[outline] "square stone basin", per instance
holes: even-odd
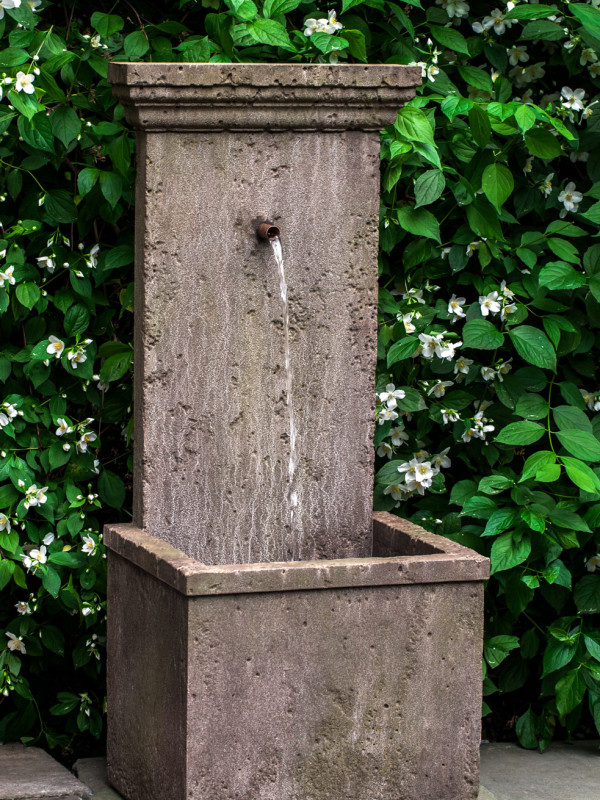
[[[483,584],[490,572],[487,558],[388,513],[379,512],[373,518],[374,545],[372,558],[206,566],[130,524],[107,526],[104,539],[109,551],[108,682],[108,775],[112,786],[129,800],[475,800],[479,781]]]

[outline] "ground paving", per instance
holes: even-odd
[[[479,800],[600,800],[600,742],[554,743],[543,755],[535,751],[526,751],[513,744],[483,744],[481,751],[481,786]],[[106,779],[105,760],[101,758],[80,759],[74,766],[75,776],[38,748],[26,748],[18,744],[0,745],[0,800],[123,800],[109,785]],[[425,798],[422,800],[444,800],[444,798]]]

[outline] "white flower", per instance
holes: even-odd
[[[46,353],[53,355],[57,358],[60,358],[64,350],[65,346],[64,342],[54,335],[49,335],[49,344],[46,349]]]
[[[96,548],[96,544],[93,538],[89,535],[84,535],[83,538],[82,552],[89,556],[93,555]]]
[[[431,462],[427,461],[421,461],[417,458],[413,458],[409,462],[405,462],[397,468],[399,473],[405,473],[405,480],[407,488],[412,491],[416,491],[423,496],[425,489],[431,486],[434,475]]]
[[[55,435],[59,437],[65,434],[73,432],[73,429],[67,422],[64,418],[57,418],[57,424],[58,426],[56,430]]]
[[[470,257],[481,247],[482,242],[480,241],[473,241],[467,246],[466,251],[467,256]]]
[[[462,317],[465,317],[466,315],[462,307],[466,303],[466,298],[462,297],[457,297],[454,293],[450,299],[448,303],[448,313],[452,315],[452,323],[456,322],[456,320]]]
[[[563,203],[565,211],[576,211],[579,204],[583,198],[583,194],[575,189],[575,183],[571,181],[565,187],[558,197],[559,202]]]
[[[403,427],[398,427],[391,430],[389,434],[393,446],[399,446],[408,440],[409,437]]]
[[[15,279],[13,275],[14,270],[14,266],[8,266],[4,272],[0,272],[0,287],[4,287],[4,280],[10,285],[15,285]]]
[[[445,260],[451,251],[452,247],[443,247],[440,253],[440,257],[444,260]]]
[[[585,563],[585,566],[588,572],[595,572],[600,566],[600,553],[597,554],[588,559]]]
[[[391,445],[383,440],[380,444],[377,450],[377,455],[381,457],[386,457],[389,459],[391,459],[393,455],[393,449]]]
[[[418,290],[411,288],[402,294],[402,299],[408,300],[409,303],[414,303],[425,304],[426,301],[423,298],[423,289]]]
[[[505,298],[512,299],[514,298],[514,292],[509,288],[508,288],[505,280],[501,281],[500,290],[501,293]]]
[[[598,56],[593,48],[587,48],[583,49],[580,55],[580,65],[584,66],[589,63],[592,63],[598,61]]]
[[[6,530],[7,533],[10,533],[11,529],[11,523],[9,518],[4,514],[0,512],[0,531]]]
[[[338,30],[340,30],[345,26],[337,20],[336,10],[329,10],[328,13],[327,26],[328,24],[328,32],[333,33]]]
[[[25,645],[22,640],[22,637],[18,637],[10,632],[6,632],[6,636],[8,637],[8,641],[7,645],[9,650],[14,652],[17,651],[23,654],[26,654],[26,649]]]
[[[566,86],[562,88],[561,92],[563,99],[562,103],[564,107],[576,111],[583,110],[584,106],[583,100],[586,92],[582,89],[573,90]]]
[[[438,342],[436,337],[422,332],[418,337],[422,344],[419,349],[423,358],[427,359],[431,359],[434,357],[436,348]]]
[[[554,177],[554,173],[549,173],[546,177],[542,183],[540,189],[545,196],[549,196],[552,191],[552,178]]]
[[[428,395],[433,395],[438,398],[442,397],[446,394],[446,389],[454,385],[453,381],[442,381],[438,380],[427,392]]]
[[[329,29],[329,24],[328,20],[322,18],[318,20],[311,18],[304,21],[305,26],[304,35],[308,37],[312,35],[313,33],[318,32],[332,33],[333,31]]]
[[[443,424],[447,424],[459,421],[460,417],[459,413],[455,410],[451,409],[443,408],[441,413],[442,413]]]
[[[530,57],[527,52],[527,46],[523,45],[514,45],[507,51],[509,58],[509,62],[512,66],[516,66],[520,62],[524,63],[528,61]]]
[[[97,439],[97,435],[92,432],[85,432],[77,443],[77,447],[78,451],[82,453],[87,451],[88,444],[92,443]]]
[[[0,19],[4,18],[4,9],[8,9],[19,8],[21,4],[21,0],[0,0]]]
[[[454,365],[454,374],[468,374],[470,366],[474,363],[473,360],[460,356],[456,361]]]
[[[495,380],[497,376],[497,371],[490,367],[481,367],[481,375],[485,381],[491,381]]]
[[[597,78],[600,74],[600,62],[596,62],[589,65],[588,70],[592,78]]]
[[[383,407],[378,413],[378,423],[381,425],[388,421],[394,421],[399,418],[397,412],[386,407]]]
[[[405,484],[394,484],[386,487],[383,493],[387,495],[391,495],[394,500],[398,501],[402,500],[403,494],[407,493],[407,489]]]
[[[509,20],[505,18],[505,16],[500,9],[496,8],[491,12],[490,16],[485,17],[482,21],[482,26],[485,31],[493,28],[497,35],[501,35],[514,24],[515,20]]]
[[[465,0],[435,0],[436,4],[443,8],[451,19],[454,18],[459,19],[468,15],[470,8],[468,4]]]
[[[40,565],[47,563],[46,546],[41,545],[39,549],[31,549],[28,554],[29,555],[23,557],[23,564],[29,572],[30,569],[36,569]]]
[[[590,393],[585,390],[579,390],[589,410],[594,411],[596,403],[596,394]]]
[[[438,454],[432,457],[431,462],[433,466],[438,469],[445,468],[449,468],[451,465],[451,461],[447,454],[448,454],[450,447],[446,448]]]
[[[533,157],[528,157],[523,168],[523,174],[527,174],[531,172],[533,167]]]
[[[31,613],[31,609],[27,601],[18,601],[15,605],[18,614],[22,615],[26,615]]]
[[[34,94],[35,90],[34,85],[35,75],[31,73],[24,73],[20,70],[17,74],[15,82],[15,88],[18,93],[22,91],[26,94]]]
[[[84,349],[80,347],[79,347],[68,350],[67,357],[71,363],[72,369],[77,369],[77,365],[86,361],[87,359],[87,355]]]
[[[53,273],[55,269],[55,263],[52,257],[46,256],[42,256],[36,258],[39,267],[48,269],[49,273]]]
[[[55,539],[55,535],[53,532],[49,532],[43,537],[42,541],[44,545],[49,546],[52,544]]]
[[[478,297],[482,316],[486,317],[491,313],[493,314],[501,312],[501,305],[498,301],[499,296],[497,291],[494,291],[486,295]]]
[[[525,68],[522,73],[522,82],[527,83],[539,80],[545,76],[544,62],[538,62]]]
[[[511,371],[512,367],[512,358],[504,362],[501,362],[496,365],[496,369],[498,374],[498,380],[503,383],[503,377]]]
[[[397,315],[398,319],[402,321],[406,332],[408,334],[412,333],[416,330],[416,326],[412,322],[413,317],[415,313],[408,313],[403,315],[399,314]]]
[[[394,384],[391,383],[386,385],[386,391],[379,394],[380,401],[386,403],[388,409],[393,409],[397,407],[397,401],[402,400],[405,396],[405,391],[400,389],[396,389]]]
[[[430,65],[422,69],[422,77],[427,77],[432,83],[435,82],[435,76],[441,71],[438,67],[433,64]]]
[[[94,268],[97,266],[98,262],[97,255],[100,250],[99,244],[95,244],[92,248],[86,261],[87,266]]]

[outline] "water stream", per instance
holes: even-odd
[[[297,461],[296,442],[297,434],[294,416],[293,391],[293,372],[290,359],[290,336],[288,290],[285,273],[282,249],[280,239],[277,237],[271,240],[274,257],[278,268],[280,284],[280,294],[283,307],[285,362],[286,379],[285,388],[289,422],[289,448],[287,504],[289,509],[291,530],[294,531],[295,511],[298,504],[298,499],[294,484]]]

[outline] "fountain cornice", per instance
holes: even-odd
[[[204,63],[114,63],[109,64],[108,78],[113,85],[113,92],[125,107],[127,121],[138,129],[160,131],[206,131],[210,130],[271,131],[294,130],[338,131],[349,130],[378,131],[395,120],[398,108],[414,95],[414,87],[422,81],[420,67],[395,65],[246,63],[242,64]]]

